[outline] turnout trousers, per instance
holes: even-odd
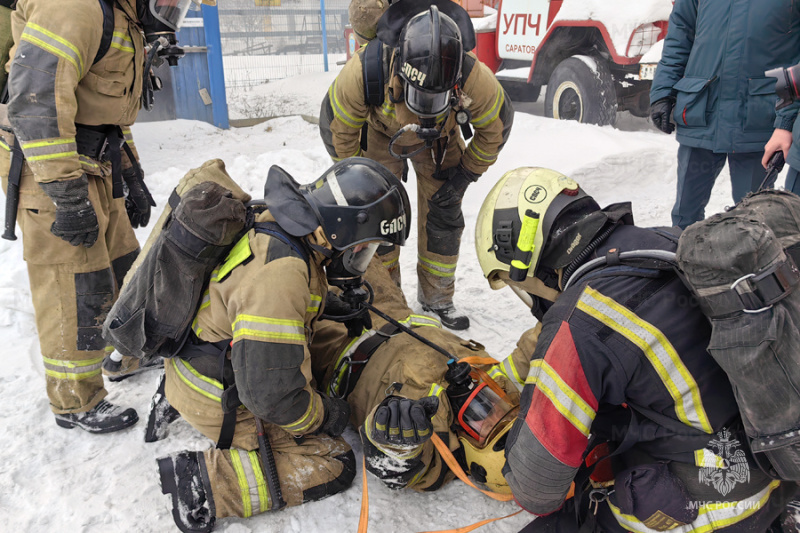
[[[324,435],[308,435],[297,438],[275,425],[264,422],[265,436],[269,441],[277,469],[282,497],[288,506],[294,506],[338,493],[350,486],[355,475],[355,457],[350,447],[341,437],[335,438]],[[230,449],[211,449],[198,454],[205,487],[217,518],[233,516],[247,517],[274,509],[267,487],[267,479],[261,460],[255,418],[243,405],[237,409],[233,441]],[[218,441],[223,421],[222,398],[223,386],[219,381],[199,373],[188,361],[175,357],[165,361],[165,394],[169,402],[189,424],[214,442]]]
[[[430,199],[445,182],[435,178],[436,167],[433,155],[434,150],[424,150],[410,159],[417,177],[417,224],[418,246],[417,268],[418,280],[418,301],[433,309],[447,308],[452,302],[455,284],[455,275],[461,239],[465,224],[460,204],[444,209],[430,205]],[[368,130],[367,150],[363,155],[384,165],[400,179],[405,180],[405,161],[393,157],[388,150],[390,138],[371,126]],[[441,169],[447,169],[458,165],[466,146],[458,133],[448,137]],[[394,281],[400,286],[399,247],[393,246],[379,249],[383,263],[389,269]],[[392,147],[396,153],[411,153],[424,145],[402,146],[396,144]]]
[[[50,228],[55,220],[55,206],[35,182],[29,168],[25,164],[20,187],[20,202],[17,220],[22,233],[23,255],[27,265],[40,347],[44,363],[47,393],[52,411],[57,414],[83,412],[92,409],[107,395],[100,367],[107,350],[101,335],[103,321],[115,300],[125,275],[139,253],[139,246],[128,218],[123,198],[112,198],[112,178],[88,175],[89,197],[99,222],[99,237],[91,248],[75,247],[51,233]]]

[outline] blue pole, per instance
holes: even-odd
[[[212,100],[212,113],[214,125],[223,129],[229,129],[229,121],[221,46],[221,40],[218,11],[218,7],[203,4],[202,8],[207,55],[209,74],[210,93]]]
[[[326,15],[325,0],[320,0],[321,12],[322,39],[323,43],[323,55],[324,71],[328,72],[329,69],[328,64],[328,47],[327,38],[326,19]]]

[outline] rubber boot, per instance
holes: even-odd
[[[442,324],[446,327],[453,330],[464,330],[470,327],[470,321],[468,317],[458,312],[452,303],[444,307],[438,308],[432,308],[424,304],[421,306],[425,312],[437,314]]]
[[[206,491],[200,469],[197,452],[182,452],[175,455],[157,459],[161,485],[163,494],[171,495],[172,501],[172,514],[177,527],[184,533],[207,533],[213,530],[215,522],[215,515],[210,502],[207,498]]]
[[[79,413],[55,414],[56,423],[61,427],[69,429],[79,427],[91,433],[108,433],[118,431],[134,425],[138,420],[138,415],[133,408],[124,409],[102,399],[94,408],[88,411]]]

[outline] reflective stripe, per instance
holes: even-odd
[[[457,264],[456,263],[448,264],[437,262],[419,255],[418,256],[418,265],[424,270],[434,275],[441,277],[454,277]]]
[[[77,146],[74,137],[70,138],[66,138],[52,139],[20,143],[27,160],[31,161],[47,160],[66,157],[77,156]]]
[[[413,327],[420,327],[424,326],[442,328],[440,320],[430,316],[424,315],[411,314],[405,319],[400,321],[402,324]]]
[[[479,129],[487,126],[496,120],[504,103],[504,91],[498,84],[495,101],[492,107],[482,115],[471,121],[472,125]]]
[[[319,310],[321,305],[322,297],[314,294],[310,295],[311,300],[311,304],[306,308],[306,313],[316,314]]]
[[[269,498],[265,480],[260,463],[257,451],[246,451],[231,447],[230,452],[231,462],[237,477],[243,505],[243,517],[249,517],[253,515],[255,509],[257,514],[269,510]]]
[[[80,154],[78,154],[79,160],[82,166],[85,166],[91,169],[98,169],[101,167],[95,161],[88,157]]]
[[[293,423],[278,426],[289,432],[301,433],[309,429],[316,421],[317,407],[316,407],[318,395],[311,391],[311,398],[307,410],[298,420]]]
[[[707,533],[728,527],[742,521],[762,509],[768,500],[771,492],[780,486],[780,481],[772,481],[769,485],[751,497],[736,502],[700,503],[698,518],[690,524],[669,529],[670,533]],[[633,516],[622,513],[620,509],[606,500],[620,525],[630,531],[637,533],[657,533],[657,531],[649,528]]]
[[[129,144],[133,144],[133,137],[130,128],[122,128],[123,135],[126,143]]]
[[[10,147],[9,146],[1,136],[0,137],[0,148],[1,148],[7,151],[10,151]]]
[[[65,39],[36,24],[29,22],[26,26],[20,39],[26,41],[57,56],[62,57],[74,65],[78,73],[78,77],[82,79],[84,72],[84,62],[77,48],[71,43]]]
[[[711,450],[705,448],[694,451],[695,461],[695,466],[700,467],[723,468],[727,468],[725,461],[723,458],[713,453]]]
[[[59,360],[43,357],[46,376],[57,379],[71,380],[78,381],[100,375],[103,357],[86,360],[76,361]]]
[[[385,268],[390,269],[394,268],[399,262],[399,258],[397,258],[387,261],[383,261],[382,263]]]
[[[494,379],[497,378],[502,378],[509,379],[509,381],[511,381],[506,374],[502,372],[501,368],[497,365],[492,365],[488,371],[488,375]]]
[[[395,104],[390,101],[384,101],[383,105],[382,105],[380,110],[383,115],[390,118],[395,119],[396,117]]]
[[[331,171],[327,176],[327,183],[336,202],[338,206],[345,207],[349,206],[349,205],[338,182],[335,172]]]
[[[444,388],[439,385],[434,383],[435,384],[432,384],[427,396],[431,396],[440,397],[441,395],[445,390]]]
[[[538,390],[542,392],[559,412],[577,429],[584,435],[588,437],[592,423],[596,415],[596,411],[576,393],[556,372],[544,359],[536,359],[530,363],[530,372],[524,384],[534,384]]]
[[[328,394],[334,394],[338,396],[343,392],[338,389],[342,385],[346,373],[349,369],[351,365],[349,359],[361,343],[373,336],[378,332],[375,330],[368,330],[358,337],[354,338],[344,349],[337,359],[333,378],[329,384],[328,389]]]
[[[129,39],[127,34],[122,32],[114,31],[112,39],[110,46],[114,48],[118,49],[124,52],[135,53],[132,40]]]
[[[340,105],[336,96],[336,88],[338,84],[338,78],[332,85],[329,90],[329,100],[335,117],[348,126],[355,129],[360,129],[366,121],[366,118],[358,118],[351,115]]]
[[[178,375],[183,382],[192,389],[205,397],[217,402],[221,402],[221,396],[224,390],[222,384],[218,381],[203,375],[198,372],[187,362],[179,357],[174,357],[169,359]]]
[[[696,382],[669,341],[662,332],[613,300],[587,286],[577,305],[579,309],[596,319],[631,342],[643,352],[659,376],[674,402],[677,417],[683,423],[702,430],[709,434],[713,432],[702,403]]]
[[[526,380],[521,377],[514,364],[512,355],[508,355],[500,364],[500,366],[503,372],[508,378],[511,381],[521,386],[524,386]]]
[[[489,154],[487,153],[477,147],[473,141],[469,146],[468,149],[476,159],[478,159],[481,161],[489,163],[495,162],[499,153]]]
[[[211,282],[218,282],[223,279],[237,266],[241,264],[249,258],[252,254],[249,242],[249,235],[245,234],[233,247],[229,252],[224,262],[213,272]]]
[[[364,431],[368,439],[380,452],[393,459],[400,461],[406,461],[417,457],[422,453],[424,446],[420,445],[413,446],[409,451],[400,451],[407,447],[400,447],[394,448],[390,447],[386,447],[374,441],[369,431]]]
[[[301,342],[304,343],[306,339],[304,325],[303,321],[288,319],[277,319],[252,315],[240,314],[235,319],[232,325],[233,338],[234,342],[243,337],[251,337],[255,339],[264,339]]]

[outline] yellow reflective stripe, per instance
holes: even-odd
[[[772,492],[781,485],[779,481],[772,481],[769,485],[751,497],[738,501],[701,504],[699,510],[697,519],[690,524],[669,529],[670,533],[708,533],[725,528],[742,521],[764,508]],[[613,514],[621,526],[635,533],[657,533],[657,530],[650,529],[634,516],[625,514],[608,500],[607,501]]]
[[[322,297],[311,293],[311,305],[307,307],[306,312],[309,313],[314,313],[314,314],[318,312],[321,305]]]
[[[509,379],[507,375],[503,372],[502,371],[500,367],[496,365],[494,365],[488,370],[488,375],[494,379],[494,378],[498,378],[503,377],[501,378]]]
[[[212,277],[211,281],[218,282],[223,279],[236,267],[248,259],[252,254],[249,242],[249,235],[245,234],[234,246],[229,252],[225,260],[219,268],[215,272]]]
[[[316,420],[316,412],[317,394],[312,392],[308,407],[306,411],[298,420],[291,424],[283,425],[279,426],[287,431],[300,433],[311,427]]]
[[[588,437],[592,423],[595,418],[596,413],[556,372],[549,364],[542,359],[537,359],[531,362],[529,375],[525,381],[526,385],[533,384],[546,396],[557,410],[577,429],[583,434]]]
[[[472,125],[479,129],[488,125],[498,118],[500,110],[504,102],[504,92],[498,83],[495,101],[492,107],[482,115],[471,121]]]
[[[396,112],[394,103],[390,101],[384,101],[383,105],[382,105],[380,110],[383,115],[389,117],[393,119],[396,118]]]
[[[420,255],[418,255],[418,265],[424,270],[434,275],[441,277],[454,277],[457,264],[455,263],[451,264],[447,264],[435,261]]]
[[[722,468],[726,468],[725,461],[723,458],[715,454],[710,449],[703,448],[694,452],[695,460],[695,466],[700,467]]]
[[[383,261],[382,263],[385,268],[390,269],[397,265],[399,261],[399,258],[397,258],[387,261]]]
[[[343,381],[345,375],[351,365],[349,358],[357,349],[360,344],[369,338],[377,334],[377,330],[365,330],[361,335],[351,340],[338,357],[334,369],[334,376],[328,386],[328,394],[340,394],[339,388]]]
[[[696,382],[669,341],[662,332],[613,300],[587,286],[578,303],[577,307],[621,335],[639,348],[645,355],[655,370],[674,401],[676,414],[683,423],[701,429],[707,433],[714,433],[704,409]]]
[[[402,324],[407,325],[414,327],[420,327],[424,326],[441,328],[441,322],[437,319],[433,317],[425,315],[410,314],[406,319],[400,321]]]
[[[61,379],[77,381],[93,377],[101,374],[101,369],[103,357],[77,361],[61,360],[43,357],[46,376],[57,379]]]
[[[230,452],[230,456],[232,465],[236,474],[243,506],[243,516],[246,518],[252,516],[252,505],[250,497],[250,493],[247,475],[244,470],[244,466],[239,454],[242,453],[248,453],[231,447]]]
[[[205,397],[217,402],[221,402],[221,396],[224,389],[221,383],[198,372],[186,361],[178,357],[173,357],[170,360],[180,379],[193,390]]]
[[[432,384],[427,396],[433,396],[440,397],[441,395],[445,390],[444,388],[437,384]]]
[[[29,22],[24,29],[21,39],[29,42],[67,60],[74,65],[80,77],[82,77],[84,72],[84,61],[77,48],[71,43],[65,39],[36,24]]]
[[[208,290],[206,290],[203,295],[202,299],[201,300],[201,304],[199,307],[198,312],[210,306],[210,294]]]
[[[22,148],[28,161],[46,160],[66,157],[77,156],[77,145],[73,136],[68,138],[60,138],[21,143]]]
[[[10,151],[10,147],[9,146],[1,136],[0,139],[0,148],[2,148],[6,150],[6,151]]]
[[[481,150],[472,142],[470,144],[468,149],[476,159],[486,162],[490,163],[496,161],[498,154],[489,154]]]
[[[78,155],[77,151],[73,151],[67,152],[57,154],[53,154],[40,156],[26,157],[26,159],[30,162],[40,161],[45,160],[49,160],[74,156]]]
[[[81,165],[94,169],[99,169],[100,167],[99,165],[90,158],[86,156],[79,154],[79,160],[81,164]]]
[[[515,366],[513,360],[513,352],[503,360],[500,364],[502,369],[504,373],[507,377],[520,385],[524,385],[525,381],[520,375]]]
[[[366,121],[366,118],[358,118],[351,115],[341,106],[336,96],[336,88],[338,84],[338,78],[332,85],[329,90],[329,98],[334,115],[338,119],[348,126],[355,129],[360,129]]]
[[[266,339],[281,340],[288,340],[306,342],[304,324],[301,320],[283,319],[277,319],[252,315],[240,314],[236,318],[232,325],[233,337],[234,341],[242,337],[247,336]]]
[[[124,52],[134,53],[133,42],[129,39],[127,34],[122,32],[114,31],[112,39],[110,46],[114,48],[118,49]]]
[[[266,480],[266,475],[261,466],[260,459],[256,451],[249,451],[248,454],[252,471],[253,471],[257,487],[257,493],[259,509],[259,512],[265,512],[269,510],[270,506],[269,495]]]

